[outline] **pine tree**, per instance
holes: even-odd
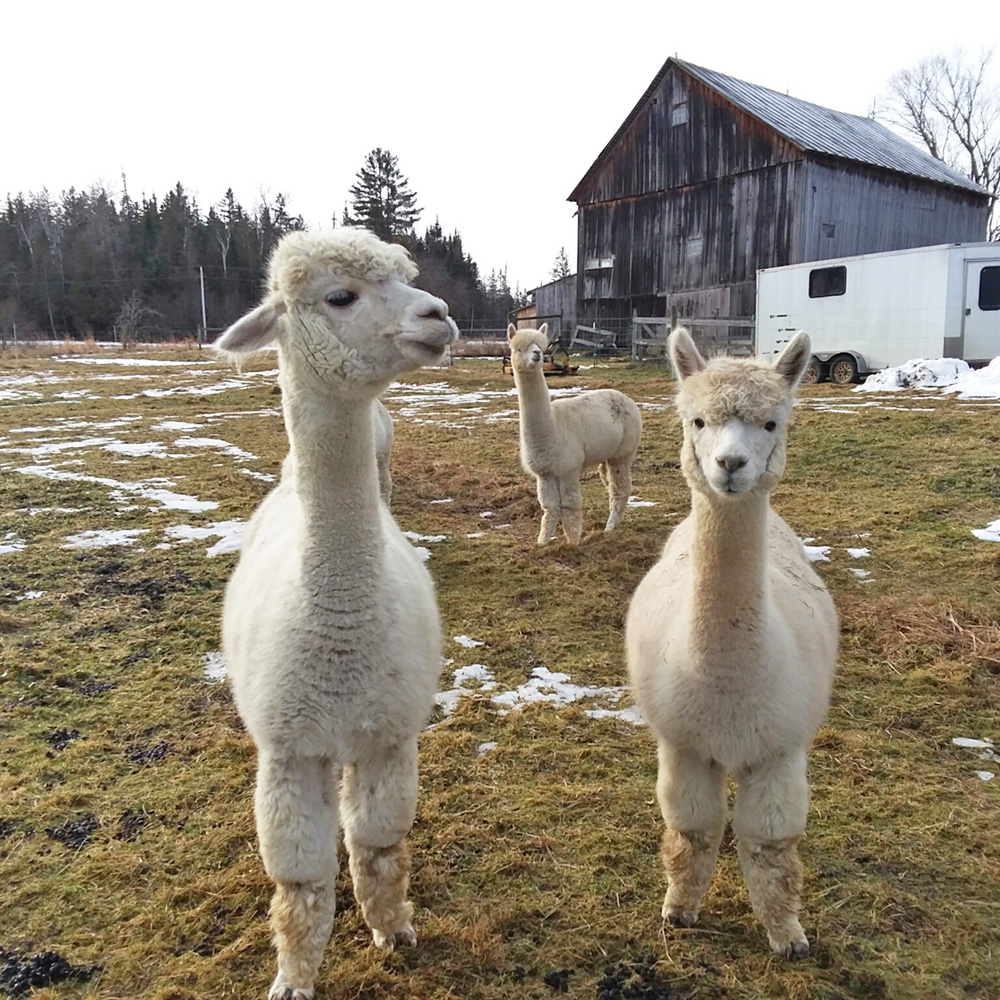
[[[400,172],[397,158],[387,150],[376,148],[369,153],[357,175],[356,183],[350,187],[351,213],[345,207],[344,224],[364,227],[384,240],[412,239],[414,225],[422,210],[416,204],[417,195],[409,189],[409,180]]]
[[[559,252],[556,257],[550,273],[551,280],[558,280],[569,276],[571,273],[569,262],[566,254],[565,247],[561,247]]]

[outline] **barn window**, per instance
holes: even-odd
[[[833,223],[826,222],[821,224],[821,235],[826,238],[834,238],[836,233],[836,225]]]
[[[845,265],[814,269],[809,272],[809,297],[814,298],[844,295],[846,291],[847,277],[847,270]]]
[[[989,266],[983,268],[980,275],[978,302],[979,309],[986,311],[1000,310],[1000,266]]]
[[[683,125],[689,121],[688,102],[684,100],[673,105],[671,113],[671,125],[676,126]]]

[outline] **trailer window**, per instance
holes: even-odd
[[[812,298],[844,295],[846,291],[847,275],[846,265],[836,266],[811,270],[809,276],[809,297]]]
[[[1000,266],[989,266],[983,268],[980,274],[978,301],[979,310],[987,311],[1000,310]]]

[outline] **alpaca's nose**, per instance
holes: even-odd
[[[736,455],[728,454],[716,458],[717,463],[731,473],[743,468],[747,464],[748,458]]]
[[[436,319],[442,321],[446,320],[449,312],[447,304],[442,300],[435,297],[428,297],[428,300],[420,306],[417,314],[419,318],[426,319]]]

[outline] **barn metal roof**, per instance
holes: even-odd
[[[871,119],[836,111],[672,57],[667,60],[636,106],[577,186],[569,200],[574,200],[578,189],[595,170],[639,111],[671,65],[676,65],[776,131],[805,152],[813,152],[871,165],[944,184],[985,196],[987,192],[971,180]]]

